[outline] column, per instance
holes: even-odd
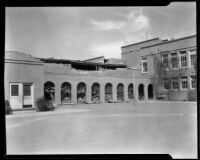
[[[128,94],[128,84],[125,84],[124,87],[124,101],[127,101],[125,102],[129,101]]]
[[[145,84],[144,87],[144,100],[147,101],[148,101],[148,85]]]
[[[100,84],[100,99],[101,103],[104,103],[105,101],[105,85],[104,84]]]
[[[88,83],[86,83],[86,102],[88,103],[92,103],[91,100],[91,96],[92,98],[91,93],[91,85]]]
[[[135,83],[136,80],[133,76],[133,92],[134,100],[137,101],[138,101],[138,86],[136,82]]]
[[[72,103],[75,104],[77,103],[77,84],[73,83],[75,84],[72,84],[72,89],[71,94],[72,98],[71,96],[72,100]]]
[[[113,86],[112,90],[113,102],[117,102],[117,88],[116,84],[112,84]]]
[[[55,83],[55,104],[61,104],[61,85],[59,83]]]

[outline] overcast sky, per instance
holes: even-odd
[[[146,34],[148,39],[159,37],[162,39],[168,39],[172,37],[177,38],[196,34],[196,2],[183,2],[181,3],[172,3],[166,7],[30,7],[6,7],[6,32],[5,49],[27,53],[37,57],[50,57],[77,60],[82,60],[99,56],[105,56],[105,58],[121,58],[121,46],[146,40]]]

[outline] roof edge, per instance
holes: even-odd
[[[91,58],[89,59],[83,60],[81,61],[85,61],[94,60],[100,58],[104,58],[104,56],[100,56],[98,57]]]
[[[169,43],[170,43],[181,40],[186,39],[193,38],[191,37],[195,37],[198,35],[194,34],[196,35],[192,35],[188,36],[175,39],[167,41],[162,42],[157,44],[146,46],[140,48],[142,49],[150,47],[164,44]]]
[[[143,43],[155,40],[159,40],[161,38],[156,37],[158,38],[155,38],[143,41],[131,44],[122,46],[121,48],[128,47],[128,46],[132,46]]]

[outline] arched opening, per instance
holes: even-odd
[[[47,81],[44,85],[44,98],[47,100],[55,101],[55,86],[53,82],[48,81],[48,83]]]
[[[101,102],[100,101],[100,85],[98,83],[94,83],[91,88],[92,100],[92,102],[97,103]]]
[[[139,100],[144,100],[144,85],[142,84],[140,84],[138,88],[139,98],[138,96]]]
[[[64,82],[61,86],[61,103],[70,103],[71,101],[71,84],[67,82]]]
[[[111,83],[107,83],[105,86],[105,102],[112,102],[113,101],[112,92],[112,84]]]
[[[153,99],[153,86],[154,85],[150,84],[148,86],[148,99]]]
[[[85,103],[86,101],[86,84],[82,82],[78,84],[77,87],[77,103]]]
[[[124,86],[121,82],[119,85],[118,83],[117,90],[117,101],[124,101]]]
[[[128,89],[128,96],[129,100],[133,100],[134,99],[133,88],[133,84],[131,84],[133,83],[129,84]]]

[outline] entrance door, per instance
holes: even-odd
[[[10,104],[13,109],[16,109],[33,107],[33,84],[31,83],[10,83]]]
[[[33,85],[29,83],[24,83],[23,86],[23,108],[29,108],[34,106],[32,106],[33,102]]]
[[[13,109],[18,108],[22,108],[23,103],[22,90],[22,83],[10,83],[10,104]]]

